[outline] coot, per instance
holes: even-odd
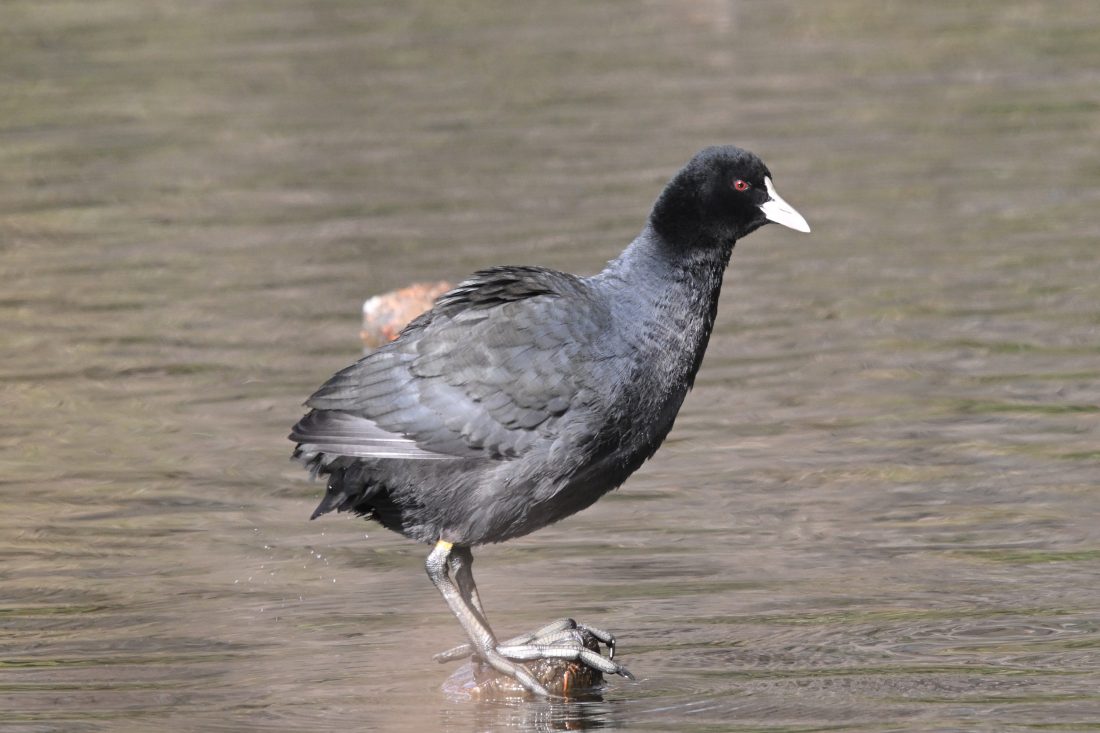
[[[521,662],[541,658],[573,658],[604,672],[630,676],[613,658],[614,636],[568,619],[501,643],[489,627],[472,575],[472,547],[522,536],[585,508],[619,485],[657,450],[670,430],[702,360],[715,318],[723,274],[736,241],[770,221],[807,233],[808,223],[776,193],[769,170],[755,154],[729,145],[703,149],[665,186],[639,236],[597,276],[582,277],[539,267],[495,267],[477,272],[441,297],[397,337],[330,378],[305,404],[312,409],[293,427],[294,456],[327,480],[327,491],[312,517],[334,510],[362,514],[412,539],[435,546],[427,557],[427,572],[463,628],[470,642],[436,657],[443,661],[473,654],[539,696],[548,693]],[[577,629],[586,629],[609,645],[608,658],[584,647]]]

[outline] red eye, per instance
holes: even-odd
[[[750,188],[750,184],[744,180],[738,179],[733,182],[733,188],[738,191],[745,191]]]

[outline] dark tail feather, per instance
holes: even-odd
[[[341,505],[345,503],[350,497],[347,491],[339,490],[334,491],[331,485],[327,490],[325,495],[310,516],[311,521],[312,520],[335,509],[342,511],[346,510]]]
[[[319,472],[330,474],[325,495],[310,517],[311,520],[334,510],[339,512],[352,511],[362,514],[369,514],[372,510],[363,503],[373,492],[371,486],[366,482],[362,466],[355,462],[348,466],[322,465]]]

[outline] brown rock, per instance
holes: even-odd
[[[602,673],[579,662],[556,659],[543,659],[524,663],[529,671],[553,695],[566,698],[586,698],[597,697],[604,679]],[[488,700],[512,698],[528,698],[532,695],[515,680],[498,672],[487,664],[472,662],[464,665],[453,674],[446,685],[451,691],[463,694],[477,700]],[[582,631],[585,646],[599,654],[600,650],[599,641],[586,631]]]

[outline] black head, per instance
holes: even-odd
[[[716,146],[702,150],[671,180],[656,202],[651,217],[651,224],[665,240],[679,247],[701,247],[728,246],[771,220],[799,231],[808,232],[809,227],[803,218],[775,192],[770,172],[763,162],[751,152],[732,146]]]

